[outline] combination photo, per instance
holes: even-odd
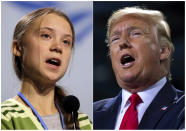
[[[1,130],[185,130],[185,1],[1,1]]]

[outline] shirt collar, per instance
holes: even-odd
[[[148,102],[150,104],[159,91],[160,91],[165,84],[167,80],[166,81],[166,77],[164,77],[157,82],[148,88],[142,91],[137,93],[141,98],[143,102],[144,103]],[[130,104],[129,99],[128,101],[129,97],[133,94],[128,91],[124,89],[122,89],[122,100],[120,113],[124,112],[123,111],[123,108],[129,104]]]
[[[141,98],[144,103],[146,102],[150,102],[151,103],[154,98],[162,88],[165,84],[167,80],[166,81],[166,77],[163,77],[163,78],[148,88],[143,91],[139,92],[138,93],[138,94]]]
[[[124,89],[122,89],[122,98],[121,109],[125,107],[126,106],[131,102],[128,101],[129,97],[133,94],[128,91]],[[121,111],[122,111],[123,110],[121,110]]]

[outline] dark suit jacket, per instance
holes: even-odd
[[[163,88],[162,88],[149,106],[143,116],[138,128],[141,129],[177,129],[184,128],[184,93],[176,89],[167,81]],[[122,99],[121,90],[120,92],[116,97],[102,100],[94,103],[94,112],[93,125],[94,129],[114,129],[117,117],[118,112],[120,108],[121,100]],[[166,109],[162,107],[167,107]]]

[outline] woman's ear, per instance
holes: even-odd
[[[22,47],[19,41],[18,43],[18,40],[13,40],[12,45],[12,53],[16,56],[20,57],[21,55],[22,49]]]

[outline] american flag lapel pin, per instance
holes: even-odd
[[[167,109],[167,106],[165,106],[160,109],[164,111]]]

